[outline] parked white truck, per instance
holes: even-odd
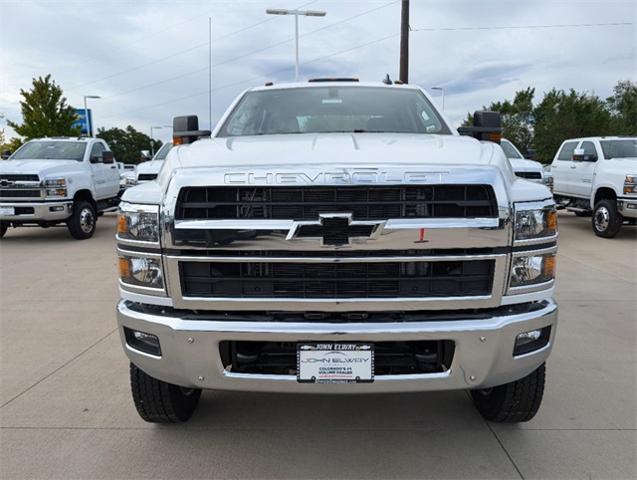
[[[526,159],[513,143],[503,137],[500,144],[513,169],[516,176],[532,181],[546,185],[549,189],[553,190],[553,181],[552,176],[547,173],[541,163],[530,159]]]
[[[151,160],[138,164],[136,171],[136,180],[137,184],[155,180],[157,177],[166,157],[173,146],[172,142],[167,142],[160,147]]]
[[[637,137],[589,137],[565,140],[559,148],[551,165],[551,172],[554,178],[554,191],[556,201],[580,217],[592,216],[592,227],[595,234],[601,237],[612,238],[618,233],[623,224],[635,225],[637,217]]]
[[[0,162],[0,237],[4,237],[9,227],[33,226],[48,227],[65,223],[75,239],[86,239],[92,236],[96,227],[97,216],[103,211],[114,208],[119,204],[120,175],[112,154],[105,141],[97,138],[64,138],[35,139],[24,144],[6,160]]]
[[[501,132],[499,114],[477,111],[473,126],[458,135],[435,108],[426,93],[416,86],[331,80],[259,87],[243,93],[232,105],[212,133],[199,130],[197,117],[177,117],[174,122],[175,147],[170,151],[156,181],[127,189],[120,207],[117,234],[121,298],[116,311],[123,347],[129,359],[132,396],[139,415],[148,422],[187,421],[198,403],[202,389],[339,394],[467,389],[482,416],[492,421],[523,422],[535,416],[543,396],[546,360],[556,339],[557,307],[553,299],[557,232],[555,204],[547,187],[516,177],[500,146],[491,142]]]

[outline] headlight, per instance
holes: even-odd
[[[554,253],[549,253],[545,254],[541,254],[513,257],[512,261],[510,279],[510,287],[516,287],[533,285],[548,282],[555,279],[556,258]]]
[[[126,177],[125,180],[126,185],[131,186],[133,186],[137,184],[137,181],[135,177]]]
[[[119,260],[119,271],[121,280],[125,283],[130,285],[157,288],[163,288],[163,277],[160,259],[147,257],[137,257],[126,255],[120,255]]]
[[[553,192],[554,186],[554,177],[545,174],[543,178],[543,183],[549,188],[551,192]]]
[[[66,182],[65,178],[55,178],[53,179],[44,179],[44,185],[46,189],[46,197],[67,197]]]
[[[637,193],[637,175],[627,175],[625,178],[624,186],[623,191],[624,194],[632,194]]]
[[[66,188],[47,188],[46,191],[46,196],[49,197],[65,197],[67,196],[67,192]]]
[[[158,205],[138,205],[121,202],[118,218],[117,229],[118,237],[122,239],[151,242],[157,243],[159,240],[159,226]]]
[[[66,180],[63,178],[57,178],[53,179],[45,179],[44,183],[45,187],[65,187],[66,185]]]
[[[557,215],[554,205],[548,208],[524,210],[516,210],[515,223],[515,240],[523,240],[540,239],[543,237],[551,237],[557,234]]]

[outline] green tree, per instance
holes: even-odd
[[[23,98],[20,102],[23,120],[22,126],[10,121],[7,122],[15,131],[19,135],[27,140],[47,136],[74,136],[80,134],[80,127],[72,127],[77,118],[74,109],[66,103],[67,99],[63,95],[62,89],[51,79],[51,75],[49,74],[44,77],[33,78],[32,88],[28,91],[21,89],[20,93]]]
[[[103,129],[105,128],[99,128],[96,136],[105,140],[111,149],[117,161],[132,164],[136,164],[140,162],[142,150],[151,150],[152,143],[156,152],[161,147],[162,143],[160,140],[153,140],[147,135],[137,130],[129,124],[125,129],[117,128]]]
[[[637,85],[629,80],[618,82],[614,89],[613,95],[607,98],[606,102],[613,117],[611,123],[611,134],[616,135],[628,135],[633,136],[637,135]]]
[[[487,107],[482,106],[484,110],[494,111],[501,113],[502,119],[503,136],[514,143],[523,154],[527,154],[533,146],[533,100],[535,93],[535,88],[528,87],[527,89],[516,92],[513,101],[505,100],[501,102],[493,102]],[[473,124],[473,115],[470,113],[463,125],[470,126]]]
[[[535,127],[534,144],[536,151],[536,159],[547,164],[551,161],[560,145],[565,139],[577,137],[609,135],[611,131],[611,114],[605,102],[596,96],[583,93],[579,93],[572,89],[567,93],[562,90],[554,89],[546,93],[542,101],[534,108]]]

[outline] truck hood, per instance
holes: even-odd
[[[157,174],[160,170],[165,160],[153,160],[149,161],[143,162],[137,165],[137,173],[142,173],[146,174],[148,173]]]
[[[18,160],[10,160],[0,162],[0,174],[37,174],[42,178],[45,176],[49,177],[55,175],[63,176],[68,174],[70,170],[74,170],[81,165],[81,162],[70,160],[22,159]]]
[[[389,165],[393,164],[438,165],[485,165],[490,163],[493,155],[493,145],[486,145],[471,138],[451,135],[397,134],[385,133],[325,133],[321,134],[295,134],[218,138],[198,141],[190,145],[177,147],[169,154],[168,159],[178,157],[177,168],[222,166],[235,167],[249,167],[259,165],[292,165],[298,167],[323,164],[336,164]]]
[[[543,168],[542,164],[536,161],[526,159],[508,158],[511,164],[514,171],[539,172],[543,172]]]

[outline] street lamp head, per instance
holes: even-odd
[[[101,97],[102,96],[94,95],[85,95],[84,98],[89,99],[100,99]]]
[[[324,17],[327,13],[324,11],[300,10],[276,9],[266,9],[266,14],[277,15],[290,15],[305,16]]]

